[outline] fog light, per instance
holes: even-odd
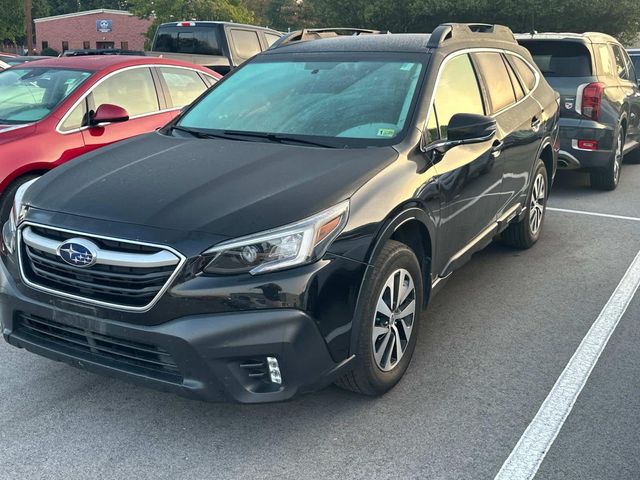
[[[267,357],[267,361],[269,370],[270,378],[272,383],[281,384],[282,382],[281,374],[277,358],[273,357]]]

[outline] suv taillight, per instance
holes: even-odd
[[[585,86],[583,90],[582,96],[581,113],[586,116],[594,120],[599,120],[603,92],[605,87],[603,83],[595,82],[597,83],[591,83]]]

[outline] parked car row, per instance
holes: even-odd
[[[373,396],[386,392],[402,378],[415,348],[421,312],[450,275],[495,238],[517,248],[529,248],[541,237],[547,200],[557,166],[560,101],[530,56],[507,27],[449,23],[428,34],[387,35],[366,30],[340,36],[325,30],[290,35],[269,47],[268,32],[250,33],[258,39],[249,50],[240,49],[243,28],[218,24],[205,27],[229,40],[227,67],[237,58],[246,61],[191,104],[197,93],[176,100],[172,87],[189,76],[204,89],[217,79],[211,71],[158,58],[80,57],[45,61],[0,74],[10,88],[0,106],[8,136],[31,130],[29,142],[48,152],[58,142],[77,145],[53,156],[67,158],[133,133],[134,120],[165,113],[173,118],[163,128],[92,151],[18,187],[2,233],[0,316],[4,338],[11,344],[77,366],[198,398],[259,402],[283,400],[335,381],[346,388]],[[197,22],[184,22],[157,34],[155,45],[195,44]],[[17,139],[12,157],[19,158],[28,147]]]

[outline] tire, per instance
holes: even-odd
[[[18,178],[11,183],[5,190],[0,198],[0,229],[8,219],[16,192],[20,186],[29,181],[39,177],[40,175],[29,174]]]
[[[412,250],[402,243],[390,240],[384,246],[374,264],[373,273],[366,278],[363,285],[361,301],[354,319],[354,333],[357,337],[355,368],[336,382],[339,387],[362,394],[373,396],[381,395],[396,385],[404,374],[411,360],[416,344],[423,299],[423,287],[422,274],[418,260]],[[400,280],[410,288],[405,301],[393,312],[402,311],[406,317],[384,315],[383,310],[394,310],[389,308],[391,292],[389,285],[393,278],[393,285],[400,285]],[[399,288],[394,288],[397,297],[403,294]],[[395,342],[399,339],[400,350],[396,349]],[[411,315],[411,303],[414,307]],[[381,308],[379,302],[385,304]]]
[[[609,191],[615,190],[619,184],[625,140],[625,130],[620,126],[617,134],[612,156],[607,167],[600,169],[594,169],[590,171],[590,175],[591,187],[598,190]]]
[[[546,168],[542,160],[538,159],[536,162],[532,181],[527,198],[527,210],[523,219],[517,222],[510,224],[500,237],[501,242],[510,246],[521,249],[527,249],[533,246],[539,239],[543,226],[549,189],[548,178]]]

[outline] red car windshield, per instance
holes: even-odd
[[[8,69],[0,73],[0,123],[9,124],[29,123],[39,121],[50,113],[91,75],[91,72],[72,70],[30,67]]]

